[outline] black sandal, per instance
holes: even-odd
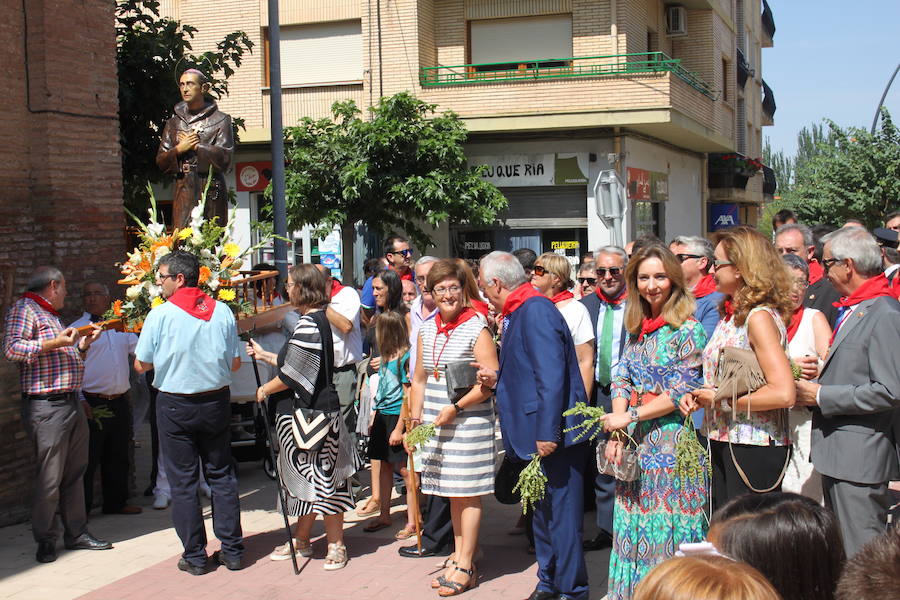
[[[469,569],[464,569],[456,565],[453,570],[462,572],[468,575],[469,579],[465,584],[457,583],[457,582],[445,579],[444,583],[438,590],[438,595],[442,597],[447,597],[459,595],[470,589],[477,587],[477,578],[475,574],[475,568]],[[449,589],[451,593],[442,593],[442,589]]]

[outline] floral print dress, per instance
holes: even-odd
[[[684,419],[677,407],[678,400],[691,389],[702,386],[701,352],[706,342],[706,335],[701,323],[689,318],[679,329],[666,325],[639,341],[632,341],[627,345],[612,386],[612,397],[629,397],[631,406],[640,406],[642,393],[659,394],[668,392],[676,409],[667,415],[640,422],[631,434],[639,445],[640,478],[633,482],[617,481],[613,530],[613,544],[609,569],[609,600],[627,600],[631,598],[638,583],[656,565],[673,556],[680,544],[703,541],[708,524],[705,512],[708,499],[708,464],[701,454],[702,474],[694,479],[682,479],[674,475],[676,442],[682,434]]]

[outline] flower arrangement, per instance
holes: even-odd
[[[189,225],[167,233],[164,223],[158,220],[156,201],[149,184],[150,198],[149,220],[146,224],[125,209],[140,228],[140,243],[127,257],[126,261],[117,265],[123,277],[117,283],[127,286],[124,301],[117,299],[103,317],[107,319],[123,319],[126,330],[139,332],[149,311],[164,303],[161,287],[155,282],[155,267],[160,259],[174,250],[184,250],[197,256],[200,262],[199,288],[205,293],[227,304],[236,315],[250,312],[253,307],[244,299],[239,298],[236,290],[230,284],[237,277],[247,255],[261,247],[263,243],[242,250],[234,240],[235,209],[231,213],[228,221],[223,227],[216,223],[216,218],[208,220],[203,217],[205,201],[201,200],[191,213]],[[207,189],[212,180],[207,180]]]

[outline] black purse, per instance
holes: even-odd
[[[526,462],[517,462],[510,459],[505,454],[501,465],[495,476],[494,487],[494,495],[498,502],[509,505],[518,504],[522,498],[519,492],[512,492],[518,481],[521,472],[528,463]]]
[[[448,397],[451,403],[456,402],[468,393],[476,383],[477,369],[470,365],[470,361],[458,361],[445,364],[445,381],[447,389]]]

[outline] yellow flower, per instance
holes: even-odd
[[[155,308],[158,306],[162,305],[165,301],[161,296],[156,296],[151,302],[151,309]]]
[[[218,293],[218,299],[224,301],[231,301],[235,300],[236,296],[236,291],[232,288],[221,288]]]
[[[193,235],[193,229],[190,227],[186,227],[178,232],[177,236],[179,240],[183,240],[188,238]]]
[[[223,248],[224,253],[228,256],[234,258],[240,254],[241,250],[239,245],[235,243],[226,243]]]

